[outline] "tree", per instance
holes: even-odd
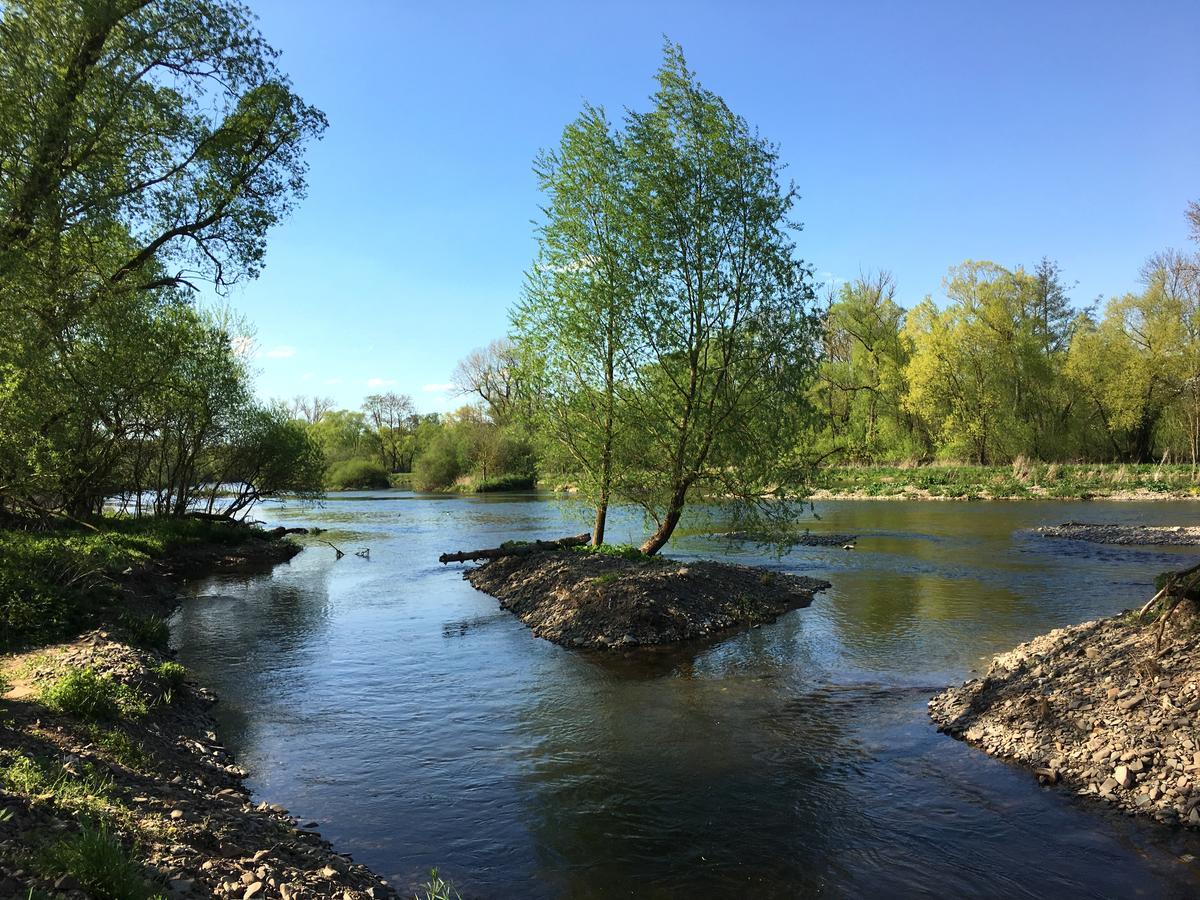
[[[522,300],[512,316],[514,330],[525,358],[535,362],[536,371],[525,376],[542,382],[545,393],[536,415],[551,457],[560,457],[576,477],[578,489],[595,507],[591,544],[604,543],[608,509],[613,493],[616,442],[621,412],[620,383],[623,379],[633,297],[630,228],[624,192],[622,148],[601,109],[586,105],[581,117],[566,127],[557,150],[542,152],[534,165],[540,188],[547,196],[537,260],[527,277]]]
[[[415,406],[411,397],[407,395],[388,392],[368,396],[364,401],[363,410],[373,426],[373,437],[378,449],[382,465],[390,472],[404,471],[412,467],[412,435],[416,422]]]
[[[289,414],[293,419],[302,420],[309,425],[317,425],[335,406],[335,400],[331,397],[296,395],[289,406]]]
[[[621,436],[630,464],[617,489],[641,506],[658,525],[640,549],[656,554],[670,538],[694,489],[702,488],[752,507],[769,494],[785,502],[797,473],[787,466],[797,427],[804,412],[803,385],[813,366],[816,320],[810,307],[814,297],[809,269],[796,257],[790,213],[797,197],[793,187],[781,185],[778,150],[761,138],[716,95],[697,82],[677,44],[667,46],[650,112],[628,112],[622,146],[627,168],[630,255],[638,293],[632,305],[632,337],[627,351],[629,426]],[[758,508],[786,514],[786,502]]]
[[[476,395],[483,401],[491,418],[496,424],[505,425],[513,418],[514,411],[523,405],[523,386],[520,378],[521,366],[517,348],[510,340],[493,340],[487,347],[474,349],[458,363],[452,377],[452,381],[460,395]]]
[[[0,505],[21,509],[91,508],[127,438],[145,451],[155,428],[112,406],[147,392],[145,379],[168,353],[153,342],[160,326],[176,338],[189,330],[179,306],[187,292],[205,280],[220,290],[261,270],[267,232],[304,192],[303,150],[325,127],[324,117],[294,94],[245,7],[233,0],[26,0],[5,5],[0,22],[0,318],[6,325],[0,333]],[[121,349],[127,377],[116,366],[105,368],[94,349],[117,340],[104,323],[120,321],[140,328]],[[107,395],[93,399],[78,378],[84,371],[102,375]],[[183,410],[173,410],[167,422],[193,426]],[[180,436],[161,435],[156,453]],[[140,458],[133,471],[144,472],[147,461]]]

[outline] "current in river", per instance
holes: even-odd
[[[708,535],[696,523],[665,551],[676,558],[716,558],[825,578],[834,584],[809,607],[710,645],[628,657],[569,651],[540,639],[461,578],[461,566],[439,566],[439,553],[586,531],[586,510],[548,494],[437,496],[385,491],[331,495],[321,506],[266,505],[257,514],[272,524],[329,528],[291,562],[264,574],[213,577],[193,584],[172,626],[179,657],[222,697],[215,712],[257,798],[280,804],[410,895],[436,865],[466,898],[759,898],[812,896],[1193,897],[1200,895],[1200,840],[1116,814],[936,732],[925,712],[930,696],[984,668],[990,656],[1050,629],[1114,613],[1147,599],[1155,573],[1195,561],[1195,550],[1097,545],[1041,538],[1031,528],[1068,521],[1194,524],[1197,506],[1186,502],[1132,503],[835,501],[817,504],[807,528],[859,536],[854,548],[798,547],[785,554]],[[609,539],[636,541],[644,532],[640,517],[620,511],[611,521]],[[369,547],[370,558],[336,557],[325,538],[348,551]]]

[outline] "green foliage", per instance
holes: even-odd
[[[462,900],[461,896],[451,882],[440,877],[438,868],[431,869],[429,880],[421,886],[420,893],[414,896],[414,900]]]
[[[170,630],[168,621],[163,617],[155,615],[141,615],[127,614],[121,618],[122,623],[129,632],[130,640],[137,645],[154,649],[163,650],[169,646]]]
[[[477,493],[532,490],[535,486],[536,477],[529,475],[510,474],[476,482],[473,489]]]
[[[97,824],[84,822],[79,832],[52,843],[39,854],[41,866],[49,872],[74,876],[83,887],[96,896],[110,900],[141,900],[159,896],[159,892],[148,883],[144,868],[132,858],[130,853],[104,821]]]
[[[48,802],[69,813],[94,819],[107,818],[120,814],[116,792],[111,778],[88,763],[80,764],[75,771],[48,759],[34,757],[15,751],[0,751],[0,785],[7,791],[24,796],[34,803]]]
[[[185,666],[175,661],[164,661],[153,668],[153,673],[166,688],[177,690],[184,686],[189,673]]]
[[[39,694],[40,701],[49,709],[57,713],[71,715],[88,720],[112,720],[125,715],[136,716],[145,715],[147,708],[145,700],[135,690],[92,668],[69,666],[42,687]]]
[[[130,736],[128,732],[120,728],[104,728],[93,724],[89,729],[89,736],[94,743],[120,764],[131,770],[138,771],[146,769],[153,762],[143,746]]]
[[[637,546],[630,544],[617,544],[606,543],[598,545],[589,544],[579,545],[571,548],[577,552],[610,556],[633,561],[649,561],[655,559],[652,555],[645,553]]]
[[[388,473],[380,463],[374,460],[358,458],[334,464],[326,473],[326,486],[332,490],[354,490],[384,488],[389,486]]]

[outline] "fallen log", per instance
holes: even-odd
[[[493,548],[442,554],[439,558],[440,563],[498,559],[502,557],[523,555],[587,544],[591,538],[590,532],[578,535],[566,537],[551,541],[513,542]]]

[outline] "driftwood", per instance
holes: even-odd
[[[587,544],[591,538],[590,532],[578,535],[566,537],[555,540],[514,543],[493,548],[442,554],[438,559],[442,564],[475,560],[489,560],[503,557],[523,555]]]
[[[1155,655],[1160,654],[1168,620],[1177,607],[1200,585],[1200,563],[1185,569],[1167,575],[1164,585],[1139,611],[1139,617],[1144,619],[1156,603],[1162,602],[1163,608],[1159,616],[1159,626],[1155,644]]]

